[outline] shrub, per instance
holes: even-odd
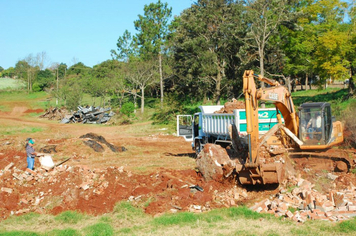
[[[133,103],[131,102],[126,102],[128,103],[124,103],[121,108],[120,111],[121,114],[125,115],[129,118],[133,117],[135,116],[134,112],[135,108]]]
[[[164,124],[166,125],[175,121],[177,115],[182,114],[183,110],[182,106],[174,96],[167,96],[165,100],[163,108],[159,108],[153,115],[153,120],[154,120],[153,124]]]

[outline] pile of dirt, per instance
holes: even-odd
[[[80,138],[85,139],[87,139],[82,142],[85,144],[90,147],[95,151],[98,152],[102,152],[104,151],[104,147],[97,142],[99,142],[105,144],[111,151],[116,152],[122,152],[127,150],[125,147],[121,146],[116,146],[107,142],[105,138],[102,136],[98,135],[94,133],[87,133],[87,134],[80,136]]]
[[[45,110],[42,109],[28,109],[23,113],[41,113]]]
[[[171,211],[189,211],[200,212],[222,207],[236,206],[238,202],[248,199],[247,191],[236,186],[226,184],[222,185],[212,181],[206,182],[193,170],[184,170],[178,171],[163,169],[159,171],[145,175],[135,174],[121,167],[110,167],[105,169],[81,167],[74,167],[67,165],[58,166],[49,172],[39,168],[35,171],[23,171],[17,168],[12,162],[1,171],[0,196],[0,218],[6,218],[12,214],[18,215],[30,212],[57,214],[64,211],[73,210],[94,215],[104,214],[112,211],[116,203],[120,201],[131,201],[134,206],[144,208],[146,213],[155,215]]]
[[[234,109],[245,109],[245,103],[243,101],[239,101],[233,98],[231,102],[226,102],[223,107],[219,110],[213,113],[227,113],[232,114]]]

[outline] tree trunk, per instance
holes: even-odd
[[[28,81],[27,86],[28,93],[30,93],[30,74],[28,69],[27,77],[27,81],[28,79],[27,83]]]
[[[308,88],[308,83],[309,81],[308,74],[306,74],[305,83],[305,89],[307,92]]]
[[[260,74],[263,78],[264,76],[264,54],[262,46],[260,49],[259,47],[259,51],[260,67]],[[265,86],[264,82],[261,82],[261,88],[264,88]]]
[[[294,79],[292,83],[291,84],[291,80],[289,75],[287,78],[286,76],[286,82],[289,94],[290,93],[293,91],[294,93],[294,89],[293,82],[295,81]]]
[[[141,112],[143,115],[144,111],[144,86],[142,86],[141,89]]]
[[[353,96],[355,92],[355,85],[353,81],[353,79],[354,78],[350,77],[349,82],[349,86],[348,90],[349,96]]]
[[[135,87],[134,100],[134,113],[136,113],[137,103],[137,92]]]
[[[159,54],[159,68],[160,78],[160,82],[161,98],[161,108],[163,108],[164,94],[163,78],[162,65],[162,56],[160,52]]]
[[[220,105],[221,89],[222,74],[221,73],[221,66],[219,62],[218,65],[218,71],[216,81],[216,85],[215,89],[214,100],[217,105]]]
[[[260,65],[260,73],[263,78],[264,76],[264,54],[262,46],[260,49],[259,47],[259,51]],[[265,102],[263,101],[261,101],[261,108],[265,108]],[[265,86],[264,82],[261,82],[261,88],[265,88]]]

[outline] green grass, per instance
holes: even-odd
[[[23,224],[27,222],[34,221],[40,217],[40,214],[31,212],[31,213],[26,214],[18,216],[12,216],[2,222],[2,223],[9,224]]]
[[[202,216],[193,213],[187,212],[183,212],[183,213],[171,215],[165,215],[154,219],[153,223],[157,226],[180,225],[191,224],[195,224],[201,217]]]
[[[84,230],[86,236],[109,236],[114,235],[114,231],[113,227],[109,224],[105,223],[96,223],[96,224],[86,227]]]
[[[55,220],[61,223],[72,224],[76,224],[80,221],[85,218],[84,215],[75,211],[65,211],[55,217]]]
[[[68,229],[55,229],[51,231],[45,233],[44,235],[49,236],[81,236],[82,234],[77,230],[70,228],[66,228]]]
[[[116,205],[113,212],[98,217],[80,214],[80,213],[68,211],[56,216],[32,214],[34,213],[18,216],[13,216],[6,220],[0,222],[0,235],[49,235],[47,236],[86,235],[155,235],[267,235],[356,235],[356,219],[336,223],[321,221],[308,221],[303,224],[295,224],[295,222],[288,220],[282,220],[269,214],[260,214],[251,210],[244,206],[240,207],[217,209],[203,213],[196,213],[184,212],[172,214],[167,214],[157,217],[152,217],[145,214],[141,209],[134,206],[125,201]],[[37,227],[36,231],[28,230],[35,224],[42,225],[41,229]]]
[[[32,134],[38,132],[42,132],[43,130],[43,128],[39,127],[14,127],[16,126],[11,127],[7,126],[9,127],[0,127],[0,135],[9,135],[26,134]]]
[[[28,231],[10,231],[12,232],[7,232],[1,233],[0,231],[0,236],[40,236],[41,234],[36,233]]]

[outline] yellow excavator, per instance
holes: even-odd
[[[309,103],[302,104],[299,108],[299,113],[296,112],[291,95],[287,89],[276,81],[257,75],[251,70],[246,70],[243,76],[243,91],[245,99],[246,118],[247,126],[247,134],[243,141],[239,135],[236,126],[232,125],[229,128],[230,134],[235,155],[231,158],[228,154],[221,154],[221,151],[214,151],[214,146],[209,145],[205,151],[198,155],[197,160],[197,164],[204,177],[216,172],[216,165],[222,169],[222,173],[226,177],[235,171],[241,184],[251,185],[260,184],[273,184],[280,183],[284,177],[284,166],[283,161],[271,158],[267,161],[265,150],[274,156],[287,153],[291,156],[305,155],[331,159],[338,164],[340,169],[347,171],[350,167],[350,163],[347,158],[323,153],[327,149],[343,142],[343,127],[341,121],[333,121],[330,104],[325,102]],[[258,101],[264,101],[273,103],[276,109],[278,124],[272,127],[267,133],[260,137],[258,130]],[[262,82],[268,83],[268,87],[257,89],[256,87],[255,78]],[[211,171],[213,167],[215,170]]]

